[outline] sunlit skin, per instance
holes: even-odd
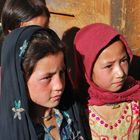
[[[126,52],[125,48],[122,42],[121,41],[117,41],[115,42],[103,50],[97,59],[94,65],[92,73],[92,79],[95,84],[103,89],[107,91],[114,92],[116,92],[120,90],[123,86],[128,74],[128,66],[129,68],[128,56]]]
[[[59,104],[62,94],[64,90],[65,84],[65,70],[64,57],[62,52],[60,52],[56,54],[51,54],[41,59],[37,62],[36,66],[27,83],[27,84],[29,91],[29,95],[32,101],[37,104],[46,108],[51,108],[55,107]]]
[[[49,23],[49,18],[47,16],[43,15],[39,16],[38,16],[30,20],[25,22],[21,22],[20,27],[32,25],[38,25],[42,27],[47,27]]]

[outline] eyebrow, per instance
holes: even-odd
[[[55,72],[51,71],[53,72],[48,72],[45,74],[44,75],[48,76],[53,75],[57,73],[55,70]],[[66,67],[67,66],[63,65],[60,70],[61,71],[66,69]]]
[[[111,64],[115,62],[115,60],[113,61],[107,61],[103,64]],[[128,58],[129,58],[127,54],[123,56],[120,60],[122,60]]]

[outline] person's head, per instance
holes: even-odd
[[[28,48],[23,58],[23,68],[26,79],[29,92],[30,99],[37,104],[38,104],[45,107],[51,107],[49,108],[55,107],[59,104],[60,100],[61,97],[64,90],[65,84],[65,65],[64,60],[63,45],[60,41],[58,37],[55,33],[48,29],[48,31],[39,31],[33,35],[28,44],[29,44]]]
[[[23,26],[34,25],[39,25],[43,27],[45,27],[47,26],[49,22],[50,14],[47,7],[46,8],[46,4],[44,0],[22,0],[24,1],[18,0],[6,0],[6,1],[3,8],[1,18],[2,26],[4,34],[7,35],[8,33],[16,28]]]
[[[99,23],[95,23],[97,24],[92,24],[85,27],[78,32],[75,39],[75,46],[78,52],[82,56],[83,60],[84,70],[85,68],[85,74],[87,81],[90,84],[92,82],[98,87],[106,91],[115,92],[119,91],[123,86],[127,77],[128,73],[129,64],[132,58],[132,54],[130,49],[129,49],[127,44],[123,37],[116,30],[110,26],[105,24]]]

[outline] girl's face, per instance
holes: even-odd
[[[51,54],[39,60],[36,65],[33,72],[30,77],[27,83],[29,91],[29,95],[32,101],[39,105],[49,108],[55,107],[59,104],[60,100],[61,97],[64,90],[65,84],[65,71],[64,56],[62,52],[60,52],[58,53],[53,55]]]
[[[128,56],[126,52],[125,48],[122,42],[120,41],[116,41],[108,47],[102,51],[102,52],[99,56],[94,65],[92,73],[92,79],[95,84],[103,89],[108,91],[115,92],[119,91],[123,86],[125,81],[128,74],[128,68],[129,64],[128,60]]]

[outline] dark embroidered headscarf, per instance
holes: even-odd
[[[54,32],[50,29],[45,29],[38,26],[27,26],[29,27],[24,27],[16,29],[9,34],[6,38],[3,45],[2,50],[2,86],[0,98],[0,139],[7,140],[37,140],[37,136],[36,136],[34,128],[28,112],[28,101],[27,97],[26,88],[23,72],[21,64],[22,59],[22,55],[27,48],[26,47],[28,41],[31,38],[32,34],[40,30],[44,30],[47,32]]]
[[[124,44],[125,46],[131,62],[132,58],[132,53],[125,40],[122,35],[119,34],[115,29],[110,26],[106,24],[100,23],[96,23],[87,26],[81,29],[76,35],[74,43],[75,47],[77,51],[80,55],[82,59],[83,67],[84,65],[85,76],[86,80],[89,85],[88,92],[90,98],[88,101],[90,105],[102,105],[110,103],[114,103],[123,101],[138,100],[140,99],[140,84],[129,76],[125,84],[125,89],[119,93],[112,93],[108,91],[105,91],[99,87],[96,86],[91,79],[92,68],[94,63],[95,63],[96,59],[101,51],[102,50],[107,46],[109,42],[115,38],[117,36],[119,36],[119,38]]]

